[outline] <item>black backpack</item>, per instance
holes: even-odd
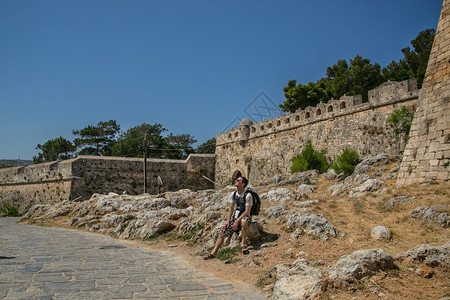
[[[250,215],[259,215],[260,207],[261,205],[261,201],[259,196],[255,191],[248,189],[246,190],[245,190],[243,199],[245,199],[247,194],[247,193],[251,193],[253,200],[253,204],[251,208]],[[236,204],[238,207],[246,204],[244,203],[246,202],[242,203],[241,204],[238,197],[236,197],[236,190],[233,194],[233,200]]]

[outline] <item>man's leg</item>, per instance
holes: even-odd
[[[214,248],[211,254],[216,257],[218,251],[223,244],[225,237],[225,233],[222,231],[220,231],[219,235]]]
[[[246,242],[248,234],[248,221],[246,219],[242,219],[241,221],[242,237],[241,246],[244,247],[246,246]]]

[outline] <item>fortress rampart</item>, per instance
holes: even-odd
[[[143,159],[134,158],[79,156],[74,159],[40,164],[23,167],[0,169],[0,205],[4,202],[19,208],[22,213],[34,204],[41,203],[54,203],[64,200],[88,200],[93,193],[105,193],[114,192],[120,194],[125,191],[130,194],[142,194],[144,190]],[[214,155],[202,154],[192,154],[185,160],[147,159],[147,191],[151,194],[159,194],[158,175],[161,179],[164,191],[173,191],[188,188],[192,190],[200,190],[213,188],[214,184],[207,180],[203,176],[213,179],[215,159]]]
[[[275,174],[290,175],[291,159],[301,152],[300,146],[311,140],[315,150],[327,150],[330,159],[341,152],[346,147],[357,150],[361,157],[372,156],[381,153],[386,153],[400,154],[405,145],[398,142],[392,127],[386,120],[395,108],[405,105],[415,111],[419,93],[416,80],[407,80],[400,82],[388,82],[373,90],[369,91],[368,102],[362,103],[362,95],[352,96],[344,96],[338,100],[332,99],[327,103],[321,103],[315,107],[311,107],[254,124],[249,119],[244,119],[238,127],[217,135],[216,140],[216,187],[220,187],[230,183],[231,178],[239,171],[255,184],[266,182],[270,181]]]
[[[408,143],[405,149],[402,162],[397,180],[397,185],[401,186],[433,181],[448,181],[450,177],[450,58],[450,0],[444,0],[436,33],[429,59],[424,81],[420,95],[418,107],[411,128]]]

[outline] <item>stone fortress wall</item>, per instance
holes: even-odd
[[[302,152],[300,147],[310,140],[316,150],[327,150],[329,160],[347,147],[357,150],[362,158],[382,153],[404,154],[396,184],[405,185],[435,180],[448,181],[450,173],[449,159],[450,155],[450,7],[450,0],[444,0],[422,90],[417,90],[417,81],[388,82],[369,92],[367,103],[362,103],[362,96],[345,96],[338,100],[334,100],[255,124],[247,119],[243,119],[239,127],[216,135],[216,155],[190,155],[185,161],[149,159],[147,163],[148,177],[148,192],[156,195],[159,191],[156,177],[161,176],[165,192],[186,188],[197,190],[221,187],[231,183],[231,179],[239,172],[248,177],[253,185],[270,182],[275,174],[290,175],[291,158]],[[14,168],[0,169],[0,206],[4,203],[18,207],[22,213],[35,203],[53,203],[63,200],[83,200],[89,198],[93,193],[126,192],[140,195],[143,191],[143,159],[108,157],[79,156],[75,159]],[[397,142],[392,126],[385,121],[391,113],[403,105],[410,107],[415,113],[407,146]],[[215,179],[215,184],[204,178]]]
[[[43,203],[54,203],[64,200],[71,200],[76,201],[89,199],[93,193],[102,193],[106,194],[110,192],[121,194],[125,191],[132,195],[144,193],[143,182],[143,159],[134,158],[79,156],[77,158],[58,162],[53,162],[14,168],[0,169],[0,206],[4,203],[18,207],[22,213],[34,204]],[[210,154],[192,154],[185,160],[147,159],[147,192],[151,194],[159,194],[159,188],[157,177],[161,178],[164,191],[175,191],[181,189],[201,190],[214,188],[214,184],[203,177],[214,179],[214,172],[215,156]]]
[[[321,103],[315,107],[311,107],[254,124],[248,119],[244,119],[238,127],[217,135],[216,140],[216,187],[221,187],[229,184],[235,174],[239,172],[248,177],[251,183],[258,184],[270,181],[275,174],[290,175],[291,158],[302,152],[300,147],[310,140],[316,150],[327,150],[327,157],[330,159],[347,147],[357,150],[361,157],[373,156],[380,153],[386,153],[397,154],[401,153],[405,145],[398,142],[392,127],[386,120],[393,111],[403,105],[415,110],[419,93],[416,80],[407,80],[400,82],[388,82],[373,90],[369,91],[368,102],[362,103],[362,95],[352,96],[344,96],[338,100],[332,99],[327,103]]]
[[[403,154],[403,158],[396,184],[401,186],[433,181],[448,181],[450,177],[450,68],[450,1],[444,0],[434,42],[432,47],[424,80],[419,99],[418,107],[412,124],[408,143]]]

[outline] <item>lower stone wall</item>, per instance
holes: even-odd
[[[107,193],[112,192],[120,194],[126,192],[131,195],[135,195],[144,193],[144,164],[143,159],[135,158],[80,156],[73,162],[72,167],[74,179],[72,189],[72,195],[73,199],[87,199],[94,193]],[[202,177],[202,175],[209,176],[214,178],[214,155],[191,155],[185,160],[147,159],[147,193],[152,194],[157,194],[161,191],[158,182],[158,177],[161,179],[163,191],[173,191],[181,189],[201,190],[214,187],[214,185]]]
[[[144,190],[144,160],[136,158],[80,156],[75,159],[58,162],[47,163],[23,167],[0,169],[0,207],[4,203],[17,207],[22,213],[28,210],[35,203],[54,203],[64,200],[85,200],[90,198],[93,193],[107,193],[112,192],[121,194],[125,191],[130,195],[142,194]],[[215,156],[206,154],[195,154],[190,156],[185,160],[147,159],[147,192],[151,194],[157,194],[161,191],[174,191],[182,189],[200,190],[214,188],[214,184],[203,177],[214,179]],[[158,184],[158,176],[161,180],[162,185]]]
[[[57,162],[45,163],[37,165],[32,165],[24,167],[17,167],[4,169],[0,169],[0,207],[5,203],[11,206],[18,207],[22,213],[28,210],[33,204],[42,203],[55,203],[64,200],[70,199],[71,191],[71,166],[73,159],[61,162]]]
[[[404,143],[399,143],[392,127],[386,120],[394,110],[405,104],[413,110],[417,102],[417,98],[402,101],[397,101],[375,107],[367,103],[355,107],[353,112],[347,114],[337,115],[331,118],[314,122],[291,129],[278,131],[259,137],[244,139],[238,142],[220,143],[225,138],[217,137],[219,142],[216,146],[216,188],[221,187],[231,183],[233,175],[239,171],[248,178],[251,184],[258,185],[271,181],[274,175],[279,174],[290,175],[291,159],[302,151],[300,147],[310,140],[316,150],[327,150],[327,156],[330,160],[341,152],[346,146],[358,151],[360,157],[369,157],[381,153],[400,154],[404,148]]]

